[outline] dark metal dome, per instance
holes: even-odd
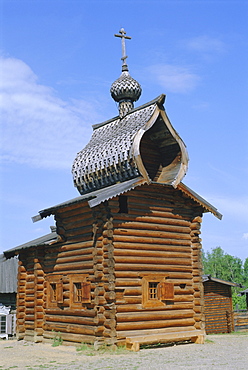
[[[142,90],[140,85],[136,80],[131,77],[128,71],[123,71],[120,77],[115,81],[113,83],[111,86],[110,92],[112,97],[116,102],[125,101],[129,101],[134,102],[138,100],[141,94]]]

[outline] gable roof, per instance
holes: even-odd
[[[52,232],[43,236],[30,241],[21,245],[15,247],[6,251],[4,251],[4,256],[7,258],[9,258],[13,256],[19,252],[21,250],[23,250],[32,247],[38,246],[47,245],[54,241],[58,238],[58,234],[56,232],[56,227],[51,227],[51,230]]]
[[[243,287],[242,284],[232,282],[223,280],[218,278],[215,278],[210,275],[203,275],[202,277],[203,283],[209,281],[211,281],[226,285],[234,287]]]
[[[38,215],[32,217],[33,222],[38,221],[48,216],[56,214],[57,210],[61,208],[65,207],[82,202],[88,202],[89,207],[92,208],[103,202],[115,197],[116,196],[123,194],[133,189],[147,183],[142,177],[139,177],[122,183],[115,184],[106,188],[97,190],[89,194],[86,194],[72,199],[54,206],[41,210]],[[217,209],[188,187],[182,183],[181,183],[176,187],[180,190],[187,196],[188,196],[196,202],[202,207],[205,212],[210,212],[220,219],[223,217],[217,210]],[[165,184],[155,183],[159,186],[165,186]]]

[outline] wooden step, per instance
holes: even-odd
[[[140,347],[140,345],[144,344],[148,344],[167,343],[180,341],[185,340],[190,340],[195,343],[202,344],[204,343],[205,335],[205,331],[203,330],[193,330],[189,331],[185,331],[173,332],[154,334],[145,335],[141,336],[137,336],[127,337],[126,340],[126,348],[133,351],[139,351]]]

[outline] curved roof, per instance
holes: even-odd
[[[78,153],[73,164],[72,170],[74,183],[80,194],[86,194],[115,184],[120,183],[141,177],[148,183],[153,181],[175,186],[181,181],[187,171],[188,157],[185,145],[182,140],[172,126],[164,110],[163,104],[165,99],[165,95],[160,95],[159,97],[147,104],[132,110],[124,117],[117,117],[104,123],[93,126],[94,130],[90,141],[83,150]]]

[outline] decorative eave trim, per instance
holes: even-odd
[[[216,216],[217,218],[221,220],[222,218],[222,214],[218,212],[218,210],[212,205],[199,195],[191,189],[181,182],[177,185],[177,189],[181,190],[181,191],[199,204],[207,211],[205,212],[210,212]]]
[[[32,218],[33,222],[36,222],[42,219],[51,215],[55,215],[58,210],[81,202],[87,202],[90,208],[92,208],[98,205],[103,202],[115,197],[128,191],[144,184],[148,183],[143,177],[139,176],[130,180],[110,186],[105,188],[99,189],[89,194],[86,194],[70,200],[49,208],[39,211],[39,214],[33,217]]]

